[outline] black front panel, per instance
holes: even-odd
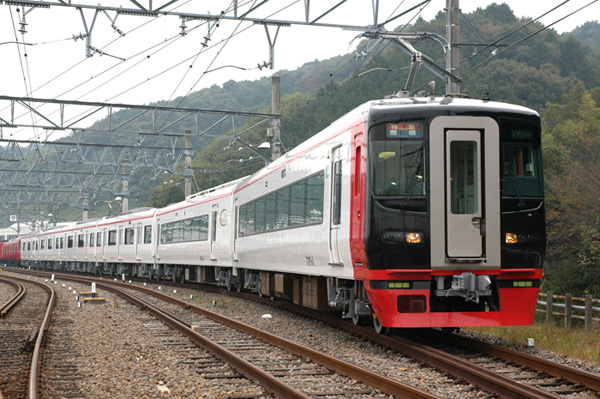
[[[424,119],[399,120],[377,125],[369,130],[369,166],[368,179],[370,187],[368,230],[366,236],[366,249],[369,268],[377,269],[416,268],[428,268],[430,263],[429,238],[429,218],[427,212],[427,167],[426,152],[427,124]]]

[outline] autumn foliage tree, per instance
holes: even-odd
[[[577,295],[589,292],[600,296],[600,105],[597,101],[600,97],[600,88],[588,92],[581,82],[565,95],[561,104],[548,103],[545,109],[541,111],[544,132],[543,137],[544,148],[548,237],[548,255],[546,265],[546,288],[562,292],[571,292]]]

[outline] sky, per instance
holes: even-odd
[[[275,40],[276,27],[269,27],[270,40],[274,41],[274,69],[257,67],[269,61],[269,46],[264,26],[223,20],[216,26],[212,26],[209,42],[207,22],[197,20],[185,22],[186,36],[180,35],[182,22],[177,16],[153,17],[118,15],[114,12],[98,13],[94,20],[94,11],[56,6],[31,9],[5,4],[0,4],[0,96],[27,97],[81,101],[140,104],[176,98],[213,85],[221,85],[230,80],[252,80],[270,76],[282,69],[293,70],[310,61],[325,59],[354,50],[359,41],[359,32],[330,28],[319,28],[294,25],[281,28]],[[590,6],[552,27],[559,33],[569,31],[600,15],[600,3],[592,0],[572,0],[539,21],[548,25],[591,2]],[[349,0],[318,22],[364,26],[373,23],[372,0]],[[249,15],[253,17],[304,21],[304,0],[270,0]],[[233,1],[213,0],[209,2],[194,0],[180,0],[167,8],[174,11],[215,15],[229,8]],[[537,1],[507,0],[508,4],[517,16],[535,18],[564,2],[560,0]],[[419,7],[389,24],[388,29],[410,22],[418,15],[429,21],[446,6],[446,0],[433,0],[424,7]],[[423,0],[381,0],[378,18],[380,22],[420,4]],[[2,137],[26,139],[43,134],[31,129],[2,128]],[[131,8],[136,7],[128,0],[80,0],[73,3]],[[313,0],[310,11],[311,20],[337,4],[340,0]],[[460,0],[460,9],[466,14],[494,2],[490,0]],[[91,45],[102,52],[86,58],[85,39],[75,39],[86,32],[83,20],[91,34]],[[14,113],[22,123],[37,123],[41,117],[17,108]],[[9,119],[12,113],[7,101],[0,100],[0,118]],[[238,0],[241,13],[262,0]],[[75,120],[78,112],[67,106],[64,115],[65,120]],[[45,106],[40,113],[57,116],[57,107]],[[155,8],[169,1],[153,1]],[[126,35],[122,36],[112,28],[113,24]],[[26,24],[22,25],[24,11]],[[149,0],[139,3],[146,6]]]

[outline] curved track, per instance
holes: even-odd
[[[333,325],[400,352],[477,386],[500,397],[515,398],[562,398],[549,384],[541,383],[539,378],[526,378],[518,375],[496,371],[481,366],[481,362],[470,360],[453,355],[424,343],[398,336],[386,336],[375,333],[372,329],[354,325],[323,313],[300,307],[282,301],[271,304],[290,311],[304,314],[309,317]],[[447,339],[451,347],[466,346],[475,351],[500,358],[524,368],[543,371],[553,377],[558,378],[575,387],[563,389],[562,395],[584,390],[598,392],[600,387],[600,378],[596,375],[566,366],[558,365],[536,357],[477,341],[466,340],[456,335],[440,335],[428,341],[435,342]],[[246,297],[265,303],[270,300],[243,293],[229,292],[230,295]],[[182,306],[191,306],[187,303],[165,295],[161,295],[166,301],[177,302]],[[313,359],[319,354],[305,354]],[[536,385],[549,385],[545,390]],[[351,375],[349,370],[342,370],[344,374]],[[326,364],[324,359],[322,364],[330,368],[334,367]],[[156,294],[154,290],[146,289],[146,291]],[[209,290],[214,291],[217,287],[211,286]],[[200,289],[199,285],[194,285],[194,289]],[[390,392],[387,388],[381,388],[385,392]],[[208,312],[199,308],[198,312]],[[214,315],[217,319],[222,316]]]
[[[56,298],[53,288],[41,282],[11,278],[10,280],[24,288],[10,301],[12,310],[0,321],[0,334],[3,338],[0,343],[0,362],[3,371],[0,377],[0,389],[6,397],[26,397],[30,399],[38,398],[38,382],[41,357],[41,349],[44,333],[49,325]],[[42,308],[39,303],[45,303]]]

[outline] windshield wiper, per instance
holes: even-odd
[[[520,192],[518,186],[515,181],[514,178],[509,178],[510,182],[511,182],[516,194],[518,198],[518,207],[521,208],[521,209],[526,207],[526,203],[522,197]]]
[[[423,161],[421,160],[417,166],[415,173],[410,182],[408,189],[408,193],[404,200],[403,206],[407,206],[412,196],[414,187],[415,187],[417,180],[418,177],[423,165]]]

